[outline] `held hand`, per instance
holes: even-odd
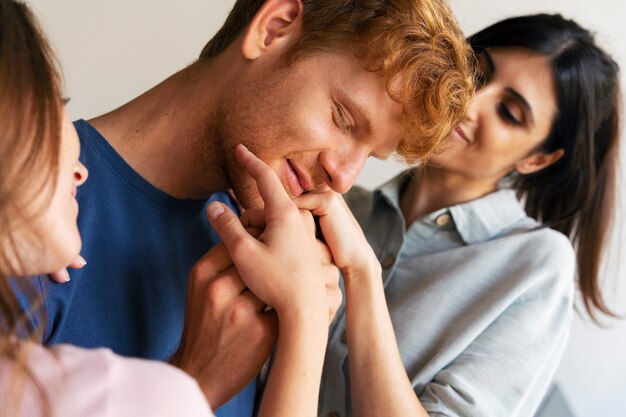
[[[361,271],[365,269],[377,271],[380,267],[379,263],[360,226],[352,214],[341,194],[331,191],[325,191],[305,194],[294,200],[295,204],[302,210],[310,210],[314,216],[318,217],[323,236],[332,254],[334,262],[347,280],[356,271]]]
[[[329,306],[329,324],[333,320],[338,308],[342,305],[343,296],[339,284],[340,275],[339,270],[333,263],[333,258],[330,250],[326,244],[318,239],[316,242],[324,276],[324,280],[326,291],[327,299]],[[266,226],[265,221],[265,213],[264,209],[255,207],[244,211],[240,219],[244,227],[249,228],[254,228],[257,230],[264,230]]]
[[[195,264],[190,274],[185,315],[185,325],[180,347],[170,362],[195,378],[198,382],[213,409],[218,408],[243,389],[256,376],[271,353],[277,334],[276,314],[272,311],[264,312],[265,304],[247,289],[234,267],[224,245],[220,244],[213,248]]]
[[[225,244],[242,278],[253,293],[277,311],[280,321],[293,318],[294,313],[304,313],[318,317],[321,312],[326,315],[329,309],[325,293],[324,273],[316,243],[313,218],[309,212],[299,210],[288,196],[276,174],[263,162],[240,144],[235,151],[236,157],[240,163],[257,182],[259,192],[265,204],[264,219],[265,228],[258,240],[246,233],[244,226],[234,213],[221,203],[212,203],[209,207],[209,217],[212,225]]]

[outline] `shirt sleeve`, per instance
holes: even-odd
[[[87,350],[67,345],[59,345],[49,350],[29,342],[26,352],[28,372],[23,389],[17,391],[18,402],[13,396],[3,399],[18,405],[20,417],[38,417],[44,415],[46,409],[52,410],[51,415],[69,417],[138,417],[143,416],[158,417],[175,416],[198,417],[214,417],[197,383],[182,371],[163,363],[121,357],[106,349]],[[15,381],[15,364],[6,358],[0,361],[0,387],[6,396]]]
[[[110,372],[111,384],[110,407],[112,411],[107,415],[114,416],[177,416],[206,417],[213,416],[204,396],[195,380],[182,371],[170,365],[146,360],[122,358],[118,357]]]

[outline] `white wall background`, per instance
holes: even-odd
[[[73,118],[88,118],[112,109],[132,98],[193,61],[204,44],[222,23],[235,0],[188,0],[170,1],[132,0],[29,0],[51,38],[64,70],[67,95],[73,99],[67,108]],[[570,343],[557,374],[557,380],[577,417],[626,417],[626,320],[612,323],[605,329],[601,329],[578,317],[573,325]],[[559,12],[598,32],[598,39],[617,59],[626,74],[626,33],[623,20],[626,16],[626,3],[622,0],[528,0],[524,1],[482,0],[449,0],[467,35],[493,22],[512,15],[542,12]],[[617,224],[615,241],[607,263],[606,278],[609,297],[621,311],[626,311],[625,265],[617,262],[626,257],[626,247],[617,245],[626,229],[626,222]],[[368,187],[376,187],[401,169],[397,163],[371,160],[357,182]],[[626,197],[621,196],[622,207],[626,208]],[[626,79],[622,73],[624,87]]]

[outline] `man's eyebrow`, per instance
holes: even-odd
[[[530,105],[523,95],[518,92],[513,88],[507,87],[505,90],[508,94],[515,98],[516,102],[517,100],[521,106],[525,109],[529,116],[530,121],[533,126],[535,125],[535,121],[534,114]]]

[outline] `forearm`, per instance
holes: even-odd
[[[414,391],[401,359],[385,298],[383,285],[379,269],[372,267],[353,272],[346,280],[346,311],[351,393],[353,414],[358,417],[377,416],[428,416]]]
[[[304,315],[297,317],[290,315],[282,320],[279,315],[279,332],[274,359],[260,408],[259,417],[313,417],[317,415],[317,407],[322,369],[328,333],[327,316],[318,314],[312,315]]]

